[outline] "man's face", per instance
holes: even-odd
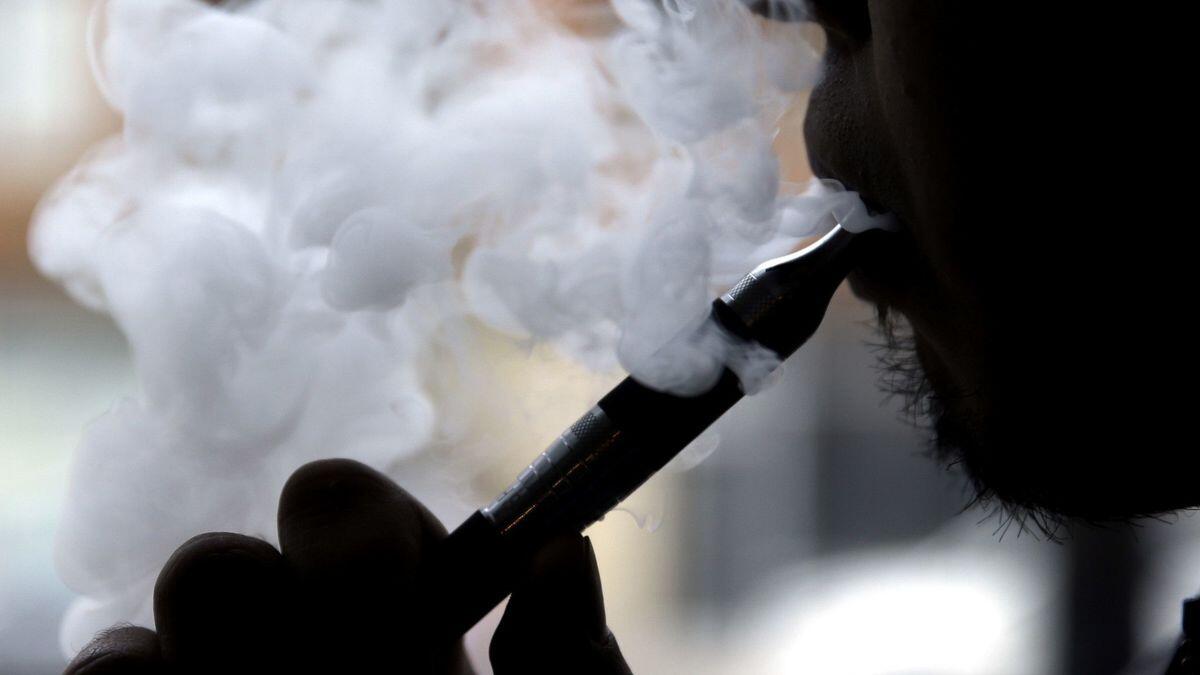
[[[855,291],[889,315],[902,314],[911,336],[906,351],[895,351],[886,361],[916,411],[927,413],[943,458],[964,466],[984,496],[996,496],[1020,510],[1108,520],[1200,504],[1196,481],[1180,479],[1191,457],[1173,439],[1181,397],[1153,381],[1175,364],[1155,338],[1166,331],[1161,303],[1176,299],[1162,278],[1165,265],[1138,246],[1166,189],[1160,174],[1146,187],[1128,176],[1162,169],[1166,152],[1189,125],[1168,111],[1191,109],[1172,82],[1171,61],[1142,30],[1120,25],[1127,17],[1059,16],[1047,11],[1018,15],[1009,5],[948,0],[812,0],[813,10],[828,35],[825,78],[812,97],[805,130],[814,173],[837,179],[862,193],[870,206],[897,214],[906,232],[850,277]]]

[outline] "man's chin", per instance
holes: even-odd
[[[1200,482],[1183,453],[1157,454],[1154,448],[1167,445],[1139,430],[1120,426],[1113,420],[1097,419],[1095,413],[1071,411],[1064,400],[1084,400],[1089,392],[1043,394],[1054,389],[1043,371],[1040,384],[1009,388],[995,387],[966,394],[956,388],[950,373],[926,340],[909,328],[903,317],[885,306],[881,311],[884,346],[879,359],[883,388],[902,399],[913,422],[929,431],[933,458],[963,474],[973,489],[973,500],[1002,512],[1014,521],[1053,537],[1065,520],[1112,524],[1200,505]],[[1012,375],[1017,381],[1037,381],[1038,372]]]
[[[1126,522],[1145,517],[1154,517],[1198,505],[1200,493],[1193,480],[1180,480],[1180,466],[1164,465],[1106,445],[1104,438],[1096,437],[1072,443],[1064,435],[1045,428],[976,418],[939,405],[930,408],[936,453],[941,463],[961,469],[974,489],[976,501],[994,507],[1020,523],[1053,537],[1063,523],[1077,521],[1098,524]]]

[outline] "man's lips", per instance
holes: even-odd
[[[886,244],[867,252],[848,277],[852,291],[861,299],[878,305],[897,309],[903,311],[910,306],[916,289],[923,276],[921,272],[923,268],[916,244],[906,223],[900,220],[900,227],[887,238]],[[890,213],[888,209],[882,207],[879,203],[859,193],[865,205],[872,214]]]
[[[867,3],[824,0],[808,0],[802,3],[806,15],[824,28],[831,37],[845,40],[862,41],[870,37],[871,27]]]
[[[860,191],[859,196],[870,215],[874,216],[892,213],[869,196]]]
[[[918,265],[915,245],[908,224],[899,219],[901,230],[889,239],[888,245],[869,253],[851,273],[848,278],[852,290],[859,298],[877,305],[903,310],[908,304]],[[832,162],[826,162],[821,153],[810,147],[809,162],[815,176],[834,180],[840,183],[848,190],[856,192],[871,215],[888,214],[895,216],[895,210],[876,197],[869,185],[863,185],[858,176],[852,177],[847,175],[851,171],[838,171]]]

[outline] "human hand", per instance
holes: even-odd
[[[422,504],[382,474],[351,460],[324,460],[306,465],[293,474],[281,493],[278,515],[279,550],[259,539],[230,533],[203,533],[180,546],[162,568],[154,590],[155,631],[131,626],[113,628],[97,637],[67,666],[66,675],[198,673],[284,673],[288,672],[469,674],[473,672],[456,637],[431,634],[430,613],[417,589],[417,567],[448,532]],[[550,542],[535,558],[513,594],[491,643],[490,657],[495,673],[630,673],[612,635],[607,629],[596,562],[589,540],[575,535]]]

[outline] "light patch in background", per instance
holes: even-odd
[[[53,533],[59,517],[71,448],[78,442],[81,428],[109,405],[115,392],[132,390],[134,384],[128,357],[119,335],[104,319],[73,309],[65,299],[45,293],[18,293],[11,287],[0,287],[0,420],[0,671],[13,674],[55,672],[63,666],[57,636],[62,612],[73,596],[53,573]]]
[[[87,72],[76,67],[69,57],[74,55],[74,50],[63,46],[66,41],[79,38],[71,29],[73,20],[78,18],[80,11],[70,3],[40,0],[8,0],[0,5],[0,22],[4,23],[5,49],[10,58],[0,59],[0,78],[4,98],[0,106],[0,129],[8,133],[42,135],[59,125],[62,116],[80,113],[78,91],[87,86]]]
[[[112,119],[106,114],[97,114],[97,94],[80,44],[88,3],[71,0],[6,0],[0,3],[0,41],[4,46],[4,55],[0,62],[0,218],[10,218],[27,209],[49,182],[77,160],[80,148],[102,129],[111,129]],[[20,240],[12,230],[26,227],[25,221],[0,223],[0,250]]]
[[[959,522],[914,547],[892,549],[883,547],[844,556],[818,559],[767,580],[748,607],[744,658],[763,674],[882,675],[893,673],[921,673],[925,675],[1031,675],[1053,672],[1056,640],[1060,639],[1051,612],[1060,570],[1053,558],[1028,546],[1006,546],[965,530]]]
[[[1158,546],[1139,585],[1140,592],[1135,605],[1135,638],[1140,657],[1148,664],[1144,670],[1130,669],[1128,675],[1139,675],[1160,670],[1174,651],[1181,634],[1183,600],[1200,595],[1200,520],[1195,511],[1188,511],[1162,522],[1153,522],[1143,525],[1138,535],[1141,540],[1155,542]]]

